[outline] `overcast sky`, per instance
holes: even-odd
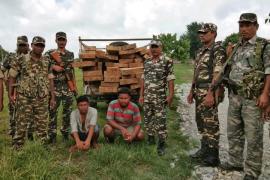
[[[228,35],[234,32],[238,32],[238,20],[241,13],[246,12],[253,12],[257,14],[260,26],[258,34],[263,37],[270,38],[270,24],[264,24],[264,20],[268,15],[270,11],[270,0],[105,0],[8,0],[0,0],[0,15],[1,19],[0,28],[0,43],[7,51],[14,51],[16,48],[16,37],[20,35],[27,35],[31,42],[33,36],[40,35],[46,39],[46,50],[50,49],[55,47],[55,33],[58,31],[63,31],[67,33],[68,39],[68,43],[67,48],[75,52],[76,57],[79,49],[78,37],[87,38],[121,38],[150,37],[154,34],[167,33],[176,33],[180,35],[186,31],[186,25],[194,21],[201,22],[214,22],[218,27],[218,40],[222,40]],[[87,44],[92,45],[103,46],[103,44],[93,42]]]

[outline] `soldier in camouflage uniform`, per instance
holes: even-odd
[[[45,142],[47,138],[48,112],[49,96],[49,92],[51,92],[51,99],[50,104],[53,109],[53,107],[55,102],[54,99],[53,75],[50,70],[49,63],[49,59],[41,54],[45,47],[45,40],[41,37],[37,36],[33,38],[31,46],[33,50],[25,56],[21,56],[13,61],[12,60],[11,67],[9,74],[9,97],[11,101],[15,101],[13,96],[14,88],[14,83],[18,80],[17,84],[18,84],[16,91],[16,108],[16,130],[15,135],[12,142],[15,149],[18,149],[22,147],[24,143],[26,128],[28,123],[32,121],[34,122],[36,128],[37,136],[42,140],[40,141]]]
[[[23,55],[28,53],[29,51],[29,47],[28,40],[27,36],[23,35],[24,36],[18,36],[17,39],[17,48],[15,53],[9,53],[5,59],[3,63],[3,70],[5,74],[5,78],[7,83],[7,92],[8,90],[8,85],[9,71],[11,63],[14,59],[18,58]],[[11,103],[11,100],[8,105],[9,111],[9,121],[10,125],[9,134],[13,137],[15,133],[15,126],[16,120],[14,112],[15,110],[15,104]],[[31,123],[29,124],[28,125],[28,137],[29,139],[33,139],[32,131],[33,131]]]
[[[263,125],[261,113],[264,108],[266,108],[269,103],[270,79],[270,46],[264,38],[257,37],[256,33],[259,27],[256,14],[250,13],[244,13],[240,15],[239,26],[239,32],[240,38],[232,53],[232,56],[230,64],[231,68],[229,75],[229,103],[227,129],[228,133],[229,151],[229,161],[223,165],[221,167],[227,170],[243,170],[243,162],[244,166],[245,180],[257,179],[261,172],[263,148]],[[243,154],[246,140],[247,144],[247,155],[245,161]]]
[[[195,99],[196,109],[196,121],[199,133],[202,135],[201,144],[201,149],[191,156],[191,157],[202,161],[205,165],[210,166],[215,166],[219,165],[219,135],[218,104],[218,98],[216,98],[217,94],[211,90],[211,86],[215,81],[216,76],[222,68],[224,61],[225,63],[226,55],[225,49],[221,46],[221,42],[214,42],[217,35],[217,26],[212,23],[204,23],[198,33],[200,39],[204,46],[198,51],[195,62],[194,72],[194,76],[191,89],[188,97],[187,98],[189,104],[193,103],[193,99]]]
[[[70,124],[70,115],[72,111],[73,96],[76,91],[72,92],[68,85],[68,81],[66,73],[70,73],[74,75],[74,70],[71,65],[74,60],[74,54],[66,49],[67,38],[66,33],[62,32],[56,32],[56,41],[58,48],[50,50],[46,53],[50,58],[50,62],[52,66],[54,76],[55,76],[54,80],[56,100],[56,108],[50,110],[50,118],[48,134],[49,136],[49,140],[52,144],[56,142],[57,128],[57,116],[59,108],[62,101],[63,111],[63,116],[62,123],[61,132],[63,136],[63,140],[68,140]],[[57,62],[57,61],[53,55],[53,53],[58,53],[61,59],[61,63]]]
[[[160,41],[156,40],[152,40],[150,43],[150,58],[145,60],[144,65],[144,73],[142,77],[142,82],[139,102],[143,104],[144,112],[144,121],[146,130],[148,137],[148,144],[155,144],[155,136],[157,132],[159,139],[157,149],[159,155],[163,155],[165,152],[165,141],[167,137],[166,120],[166,106],[171,104],[173,99],[174,93],[174,80],[175,78],[173,70],[173,61],[167,57],[162,53],[162,45]],[[167,83],[169,87],[169,93],[167,97]]]

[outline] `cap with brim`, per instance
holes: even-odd
[[[152,41],[148,44],[151,46],[152,45],[162,46],[162,45],[161,41],[157,40],[150,40]]]
[[[253,13],[243,13],[242,15],[241,13],[238,23],[245,22],[251,22],[252,23],[257,22],[257,15]]]
[[[206,32],[213,31],[211,32],[216,32],[217,30],[217,26],[215,24],[211,23],[204,23],[204,25],[203,23],[201,27],[198,31],[198,33],[203,32],[203,33]]]
[[[33,44],[41,44],[45,45],[45,39],[39,36],[35,36],[32,41]]]
[[[24,36],[18,36],[17,39],[17,45],[24,44],[28,44],[28,40],[27,36],[23,35]]]
[[[65,32],[57,32],[56,35],[56,39],[62,38],[66,39],[67,37]]]

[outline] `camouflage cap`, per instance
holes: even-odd
[[[45,46],[45,39],[39,36],[35,36],[32,41],[33,44],[44,44]]]
[[[201,27],[198,31],[198,33],[201,32],[207,32],[212,31],[213,32],[217,32],[217,26],[215,24],[211,23],[203,23]]]
[[[243,22],[251,22],[252,23],[257,22],[257,15],[253,13],[245,13],[241,14],[238,22],[240,23]]]
[[[56,39],[61,38],[62,38],[66,39],[67,37],[65,32],[57,32],[56,35]]]
[[[152,41],[148,44],[151,46],[152,45],[162,46],[162,44],[160,40],[153,40],[155,39],[151,40]]]
[[[18,36],[17,39],[17,45],[24,44],[28,44],[28,40],[27,36],[23,35],[22,36]]]

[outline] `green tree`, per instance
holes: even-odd
[[[238,42],[239,38],[239,34],[237,33],[233,33],[231,34],[225,38],[224,43],[223,41],[223,46],[226,47],[227,47],[228,43],[230,42],[234,44]]]
[[[202,43],[200,41],[198,37],[198,33],[197,33],[198,31],[201,27],[202,23],[194,22],[193,22],[188,25],[187,26],[187,35],[190,41],[190,57],[194,59],[195,59],[196,52],[201,46],[202,48]]]
[[[1,45],[0,46],[0,62],[4,62],[3,61],[8,53],[7,51],[3,49]]]
[[[177,38],[177,34],[176,33],[172,34],[170,33],[166,33],[168,34],[160,34],[157,36],[152,37],[158,39],[162,42],[163,46],[163,52],[168,56],[175,60],[182,61],[180,62],[185,62],[188,58],[189,60],[189,48],[190,48],[189,44],[189,40],[186,35],[183,35],[179,37],[181,38]]]

